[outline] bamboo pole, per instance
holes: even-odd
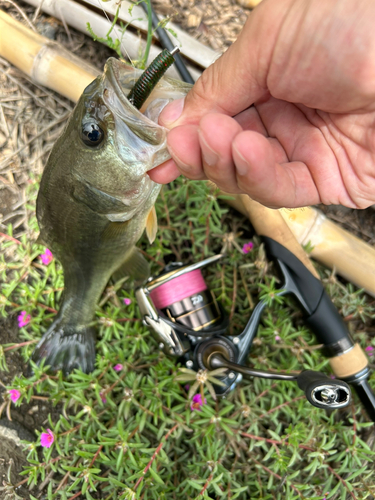
[[[32,78],[36,82],[52,89],[73,101],[78,101],[83,89],[99,74],[98,70],[70,52],[60,45],[30,30],[4,12],[0,10],[0,55]]]
[[[46,13],[63,21],[68,25],[90,36],[90,34],[87,30],[87,23],[89,23],[96,36],[100,38],[105,38],[110,28],[111,24],[104,16],[99,14],[83,5],[71,0],[24,0],[29,4],[35,7],[40,7]],[[137,36],[127,29],[122,37],[121,50],[124,57],[128,56],[133,60],[137,60],[144,51],[146,43],[140,36]],[[160,52],[161,48],[152,44],[147,63],[152,61]],[[201,74],[200,70],[189,64],[187,66],[193,78],[198,79]],[[167,74],[173,78],[180,79],[179,72],[172,66],[168,69]],[[121,38],[120,30],[118,26],[111,34],[113,40]],[[195,50],[198,61],[202,50],[202,44],[196,41],[199,45]],[[185,55],[185,48],[181,47],[181,53]],[[141,8],[137,8],[141,10],[142,17],[146,16]],[[100,6],[106,6],[105,2],[101,2]]]
[[[307,255],[296,239],[293,233],[284,220],[279,210],[270,209],[253,200],[248,195],[231,195],[233,199],[224,200],[238,211],[249,218],[257,234],[261,236],[266,236],[278,242],[292,252],[309,270],[315,277],[319,279],[318,275]]]
[[[275,239],[295,253],[311,272],[316,273],[306,256],[283,227],[286,223],[301,245],[310,242],[314,247],[311,255],[323,264],[336,269],[337,273],[364,289],[375,297],[375,249],[341,228],[312,208],[289,210],[271,210],[251,200],[244,195],[231,195],[234,199],[225,201],[250,218],[258,233]],[[76,101],[85,87],[97,74],[97,70],[92,68],[77,57],[72,55],[59,45],[33,32],[0,10],[0,55],[28,74],[38,82]],[[17,40],[17,50],[13,49]]]
[[[313,246],[311,255],[329,268],[336,269],[339,274],[359,287],[365,289],[370,295],[375,296],[375,248],[371,246],[342,228],[330,220],[320,211],[311,207],[290,210],[284,209],[280,210],[281,215],[301,245],[309,244]]]
[[[229,195],[234,198],[226,200],[228,204],[250,219],[257,233],[274,239],[286,247],[297,256],[312,273],[317,277],[316,270],[313,271],[305,252],[300,245],[310,244],[313,248],[310,254],[313,258],[330,268],[335,270],[338,274],[375,297],[375,248],[356,237],[330,220],[320,211],[311,207],[306,207],[298,209],[287,209],[273,210],[259,204],[248,197],[246,203],[243,195]],[[285,224],[288,228],[289,232],[285,230]],[[293,235],[292,242],[289,235]]]
[[[254,9],[257,5],[261,3],[262,0],[237,0],[237,3],[243,7],[250,9]]]

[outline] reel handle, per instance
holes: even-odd
[[[349,386],[346,382],[336,379],[330,379],[323,373],[310,370],[302,371],[297,378],[298,387],[304,391],[307,399],[313,406],[325,409],[334,409],[343,408],[349,405],[351,401],[351,394]]]
[[[239,364],[231,362],[218,352],[213,352],[207,359],[208,369],[227,368],[240,373],[245,376],[252,376],[276,380],[292,381],[296,381],[300,389],[304,391],[307,399],[313,406],[324,409],[336,409],[343,408],[349,405],[351,401],[351,394],[350,389],[347,383],[343,381],[335,379],[331,379],[323,373],[310,370],[302,371],[299,375],[294,375],[282,373],[274,373],[261,370],[255,370]]]

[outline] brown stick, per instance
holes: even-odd
[[[164,443],[177,428],[180,424],[177,424],[171,428],[160,443],[154,453],[149,462],[142,473],[142,475],[137,481],[134,488],[134,492],[136,492],[139,485],[142,481],[145,475],[151,466],[153,462],[162,448]]]
[[[359,287],[365,289],[370,295],[375,296],[375,248],[366,243],[330,220],[320,211],[312,207],[291,210],[285,209],[279,211],[300,244],[310,244],[314,247],[310,255],[330,268],[335,268],[339,274]]]

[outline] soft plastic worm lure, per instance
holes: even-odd
[[[180,51],[178,47],[175,47],[170,53],[166,48],[159,54],[145,70],[135,84],[128,96],[128,100],[138,109],[140,109],[156,85],[160,80],[167,70],[174,62],[174,55]]]

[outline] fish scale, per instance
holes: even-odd
[[[184,97],[191,86],[165,77],[148,100],[144,113],[140,113],[126,97],[141,72],[111,57],[107,62],[103,73],[86,88],[76,106],[63,133],[54,145],[43,174],[37,200],[37,215],[40,231],[40,239],[62,264],[64,275],[64,293],[57,316],[37,345],[32,357],[33,362],[39,365],[44,358],[52,373],[61,370],[66,374],[77,368],[89,374],[95,367],[94,323],[96,305],[113,272],[127,274],[138,280],[145,280],[149,275],[147,262],[135,247],[145,228],[150,239],[155,238],[156,224],[154,205],[161,187],[150,179],[147,172],[170,157],[165,143],[167,130],[157,124],[157,119],[164,105],[174,99]]]

